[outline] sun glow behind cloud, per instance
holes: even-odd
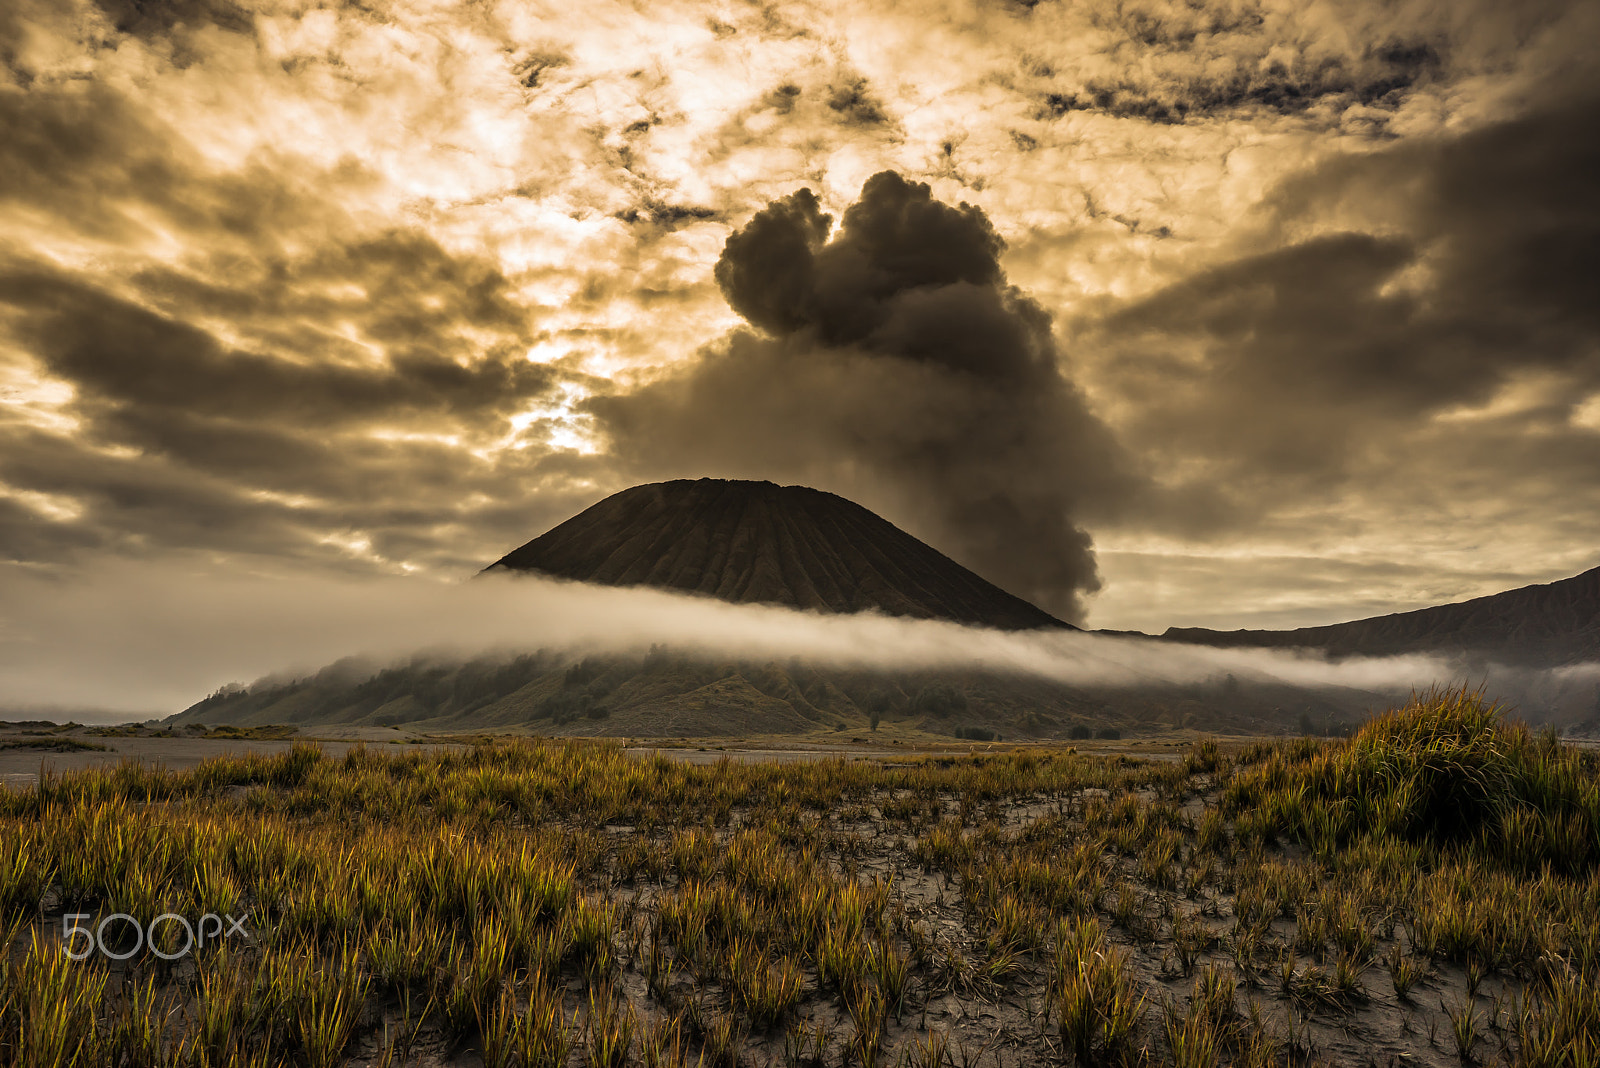
[[[552,448],[568,450],[584,455],[593,455],[599,451],[592,419],[578,408],[590,393],[576,383],[564,382],[557,389],[557,397],[550,403],[510,417],[511,432],[496,448],[527,448],[542,444]]]

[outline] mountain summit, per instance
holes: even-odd
[[[615,586],[646,586],[707,595],[735,603],[761,603],[838,613],[876,610],[892,616],[942,620],[1012,630],[1071,626],[1028,602],[1001,589],[863,507],[834,494],[800,486],[779,486],[770,482],[702,478],[641,485],[614,494],[503,557],[485,571],[510,570]]]

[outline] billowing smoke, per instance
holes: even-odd
[[[731,307],[761,334],[739,331],[680,376],[593,405],[623,460],[648,476],[721,474],[800,481],[839,492],[890,516],[1000,586],[1072,620],[1082,619],[1084,595],[1100,588],[1090,537],[1076,522],[1083,506],[1115,498],[1130,484],[1118,448],[1064,373],[1046,312],[1006,280],[998,259],[1005,245],[979,207],[937,202],[928,187],[886,171],[871,178],[836,227],[808,188],[771,203],[728,239],[714,275]]]
[[[87,708],[144,715],[177,712],[223,684],[306,674],[349,656],[381,666],[423,652],[447,661],[545,648],[584,653],[641,653],[657,642],[711,659],[803,660],[822,665],[886,669],[980,669],[1030,675],[1081,686],[1136,687],[1208,682],[1233,673],[1239,680],[1393,691],[1459,680],[1457,667],[1444,660],[1420,655],[1338,662],[1282,650],[1218,649],[1064,631],[1008,632],[871,615],[822,615],[783,608],[742,605],[642,588],[627,589],[492,575],[459,586],[412,578],[198,573],[172,564],[102,564],[71,583],[39,577],[12,582],[0,633],[0,709],[54,708],[80,717]]]

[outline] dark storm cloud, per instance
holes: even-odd
[[[1052,53],[1047,44],[1022,59],[1023,83],[1033,85],[1041,119],[1088,111],[1163,125],[1294,116],[1319,127],[1361,123],[1378,132],[1417,93],[1444,89],[1484,70],[1503,71],[1516,62],[1517,54],[1572,12],[1571,0],[1535,0],[1514,4],[1464,0],[1449,5],[1368,3],[1361,0],[1334,0],[1316,6],[1148,0],[1038,6],[1027,19],[1043,37],[1078,24],[1086,32],[1087,54]]]
[[[1319,494],[1334,480],[1378,462],[1413,463],[1428,455],[1417,434],[1458,440],[1446,453],[1471,447],[1464,434],[1495,441],[1478,477],[1517,481],[1550,473],[1545,468],[1515,469],[1531,435],[1568,457],[1560,465],[1573,476],[1594,460],[1594,430],[1571,424],[1571,413],[1600,383],[1600,148],[1584,132],[1596,106],[1584,102],[1448,138],[1337,161],[1288,182],[1271,199],[1278,231],[1291,234],[1309,218],[1341,218],[1362,229],[1326,233],[1223,264],[1126,306],[1083,336],[1097,334],[1113,355],[1101,364],[1128,406],[1131,440],[1189,460],[1206,457],[1232,470],[1227,484],[1248,494],[1255,479],[1299,478]],[[1443,413],[1486,406],[1509,384],[1536,374],[1561,384],[1564,407],[1461,423],[1433,423]]]
[[[113,189],[136,193],[145,184],[153,192],[179,180],[170,165],[168,153],[148,125],[126,107],[121,96],[98,85],[85,85],[0,93],[0,200],[19,202],[54,212],[75,223],[77,229],[118,236],[130,229],[119,210],[122,200],[104,196]]]
[[[929,187],[886,171],[870,179],[829,240],[831,221],[808,189],[775,201],[729,238],[714,273],[731,306],[767,336],[740,333],[686,374],[628,396],[607,397],[594,403],[625,464],[655,473],[729,470],[816,481],[863,495],[868,503],[891,500],[939,546],[1002,586],[1072,618],[1081,617],[1081,596],[1098,585],[1089,536],[1074,523],[1080,509],[1127,491],[1121,456],[1060,369],[1047,314],[1005,280],[997,259],[1005,246],[981,209],[933,200]]]
[[[1094,111],[1166,124],[1210,118],[1222,113],[1253,107],[1285,114],[1299,113],[1320,105],[1381,105],[1398,103],[1398,98],[1437,68],[1438,57],[1427,44],[1396,44],[1379,50],[1355,66],[1336,59],[1313,63],[1269,63],[1263,68],[1249,65],[1221,74],[1211,73],[1157,88],[1130,81],[1091,79],[1078,89],[1046,92],[1043,102],[1048,114],[1059,117],[1074,111]]]
[[[1495,296],[1496,319],[1518,341],[1544,341],[1524,358],[1566,363],[1581,355],[1594,356],[1593,346],[1600,329],[1600,144],[1589,132],[1600,107],[1599,95],[1548,112],[1484,129],[1441,145],[1417,202],[1423,234],[1444,244],[1439,291],[1457,296],[1460,309],[1483,309],[1485,300]]]
[[[469,574],[500,549],[527,537],[530,523],[550,525],[575,511],[583,499],[560,487],[585,471],[568,459],[566,469],[538,450],[487,463],[446,442],[380,440],[311,426],[242,424],[179,412],[155,413],[128,408],[96,419],[74,437],[13,425],[0,425],[0,485],[70,503],[76,515],[45,519],[25,501],[0,500],[0,561],[82,562],[85,549],[117,555],[154,556],[185,549],[257,555],[360,568],[375,566],[372,557],[347,553],[349,538],[363,537],[378,558]],[[531,500],[518,487],[555,489],[548,499]]]
[[[0,65],[18,82],[25,85],[31,78],[31,74],[18,65],[18,47],[23,37],[23,27],[20,13],[8,5],[0,8]]]
[[[811,319],[816,285],[815,254],[827,239],[833,217],[822,213],[817,199],[809,189],[803,189],[757,213],[743,229],[730,236],[715,268],[715,277],[731,307],[752,324],[771,334],[786,334],[802,328]]]
[[[179,316],[208,315],[265,330],[290,331],[307,326],[319,332],[318,351],[343,344],[349,351],[332,353],[366,363],[371,353],[326,329],[339,320],[359,325],[362,337],[380,343],[390,358],[411,364],[418,373],[427,362],[468,363],[482,342],[462,337],[465,330],[497,335],[503,345],[526,337],[530,313],[511,299],[509,282],[497,266],[483,257],[447,253],[434,239],[414,231],[392,231],[378,235],[321,243],[300,256],[216,257],[217,270],[208,274],[153,268],[134,276],[143,296]],[[494,352],[495,364],[506,372],[531,373],[505,352]],[[289,351],[304,340],[289,333],[282,340]]]
[[[1247,108],[1293,115],[1324,104],[1340,108],[1353,104],[1393,106],[1412,88],[1427,83],[1439,73],[1444,61],[1434,44],[1423,38],[1385,40],[1346,54],[1307,50],[1303,43],[1260,32],[1264,20],[1259,13],[1229,17],[1218,11],[1192,6],[1159,14],[1119,8],[1114,17],[1103,20],[1114,33],[1125,35],[1123,51],[1139,54],[1141,62],[1121,64],[1117,75],[1093,76],[1078,85],[1044,92],[1044,111],[1057,117],[1073,111],[1095,111],[1167,124],[1207,118]]]
[[[143,37],[153,37],[170,33],[175,29],[183,28],[192,30],[211,25],[237,33],[248,33],[252,27],[252,19],[247,10],[227,0],[95,0],[96,5],[104,12],[117,31]]]
[[[883,105],[874,95],[866,79],[857,75],[846,75],[829,88],[826,99],[828,108],[847,122],[855,125],[872,126],[884,124],[889,121]]]
[[[16,267],[0,272],[0,300],[11,341],[76,393],[64,410],[80,423],[72,439],[26,426],[0,427],[0,484],[74,502],[76,517],[50,521],[46,539],[0,523],[0,555],[7,559],[57,559],[79,548],[212,547],[244,552],[327,555],[326,534],[403,524],[416,533],[405,545],[419,557],[474,558],[474,534],[428,530],[481,510],[462,501],[502,494],[500,479],[526,464],[520,456],[492,465],[445,441],[373,437],[373,431],[410,430],[482,441],[505,432],[507,417],[550,393],[561,377],[554,369],[530,363],[510,341],[526,319],[503,301],[498,275],[443,255],[430,240],[390,235],[342,249],[325,249],[303,263],[268,272],[277,282],[253,288],[242,265],[233,289],[162,274],[141,281],[180,317],[119,297],[55,270]],[[191,320],[225,315],[233,324],[323,322],[345,313],[385,352],[384,357],[307,325],[298,348],[253,350],[226,344]],[[455,330],[499,330],[509,343],[468,360]],[[362,285],[363,298],[345,309],[321,295],[331,276]],[[523,531],[487,535],[497,543]]]
[[[274,166],[268,157],[254,158],[236,170],[216,170],[188,148],[177,130],[100,81],[70,80],[32,86],[25,92],[0,92],[0,205],[15,204],[52,217],[58,231],[116,244],[135,242],[158,226],[202,243],[229,241],[249,244],[251,259],[270,254],[280,242],[307,232],[326,232],[346,222],[343,212],[326,194],[366,181],[359,165],[344,160],[322,174]]]
[[[54,494],[74,502],[81,514],[43,524],[35,512],[31,529],[22,524],[0,528],[0,560],[52,563],[71,558],[84,548],[136,555],[186,547],[262,553],[293,549],[305,536],[288,510],[249,497],[243,486],[199,474],[194,470],[160,456],[109,454],[88,442],[18,426],[0,428],[0,479],[11,487]]]
[[[39,513],[10,499],[0,499],[0,562],[17,560],[38,561],[56,560],[85,551],[103,547],[97,532],[85,526],[41,523]],[[9,444],[8,436],[0,432],[0,441]]]
[[[617,213],[616,217],[625,222],[669,231],[719,218],[721,213],[718,209],[706,206],[684,205],[666,203],[654,198],[646,198],[642,205]]]
[[[296,362],[276,356],[229,350],[203,330],[66,279],[43,273],[0,272],[0,302],[12,305],[22,321],[13,329],[45,367],[93,398],[167,418],[174,411],[263,423],[285,420],[321,427],[383,415],[422,413],[481,415],[511,409],[550,388],[551,372],[521,359],[488,359],[467,367],[438,354],[412,350],[393,356],[386,365]],[[380,321],[401,340],[415,320],[403,315]]]
[[[374,224],[368,197],[382,183],[351,154],[308,160],[267,147],[223,166],[194,149],[172,118],[101,79],[54,79],[0,94],[0,208],[29,226],[0,238],[0,333],[15,381],[45,380],[71,391],[45,425],[0,410],[0,559],[36,562],[79,561],[98,552],[143,555],[187,549],[281,556],[334,566],[413,566],[469,572],[529,535],[528,525],[562,519],[592,492],[593,459],[551,452],[544,437],[557,425],[541,414],[518,433],[512,423],[585,376],[527,360],[538,318],[491,253],[447,249],[414,220],[395,215]],[[27,250],[33,234],[47,232],[69,255]],[[74,246],[93,248],[113,266],[86,265]],[[653,204],[664,231],[682,223],[668,206]],[[200,22],[169,19],[176,38]]]

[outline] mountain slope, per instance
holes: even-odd
[[[1378,656],[1404,653],[1444,651],[1483,655],[1508,664],[1555,666],[1600,659],[1600,567],[1571,578],[1446,605],[1332,625],[1285,631],[1244,630],[1218,631],[1201,628],[1168,628],[1162,639],[1215,646],[1292,647],[1321,648],[1336,656],[1361,655]]]
[[[166,720],[170,724],[406,727],[423,730],[506,730],[553,734],[643,738],[809,734],[839,730],[870,731],[873,718],[938,736],[980,728],[1012,740],[1068,737],[1073,728],[1116,729],[1132,735],[1179,726],[1268,734],[1307,720],[1319,725],[1352,722],[1386,701],[1380,695],[1330,688],[1314,691],[1272,682],[1209,683],[1136,689],[1074,687],[1043,679],[977,670],[868,670],[800,662],[720,662],[659,648],[643,656],[613,655],[578,658],[547,651],[512,657],[489,657],[458,663],[421,659],[385,666],[341,661],[310,677],[221,691]]]
[[[641,585],[706,595],[736,603],[761,603],[840,613],[877,610],[893,616],[944,620],[1004,629],[1061,628],[1069,625],[992,584],[868,510],[834,494],[799,486],[780,487],[770,482],[699,479],[640,485],[613,495],[506,555],[488,569],[535,572],[567,579],[617,586]]]

